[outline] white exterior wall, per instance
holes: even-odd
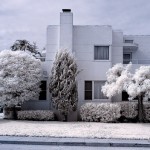
[[[121,31],[114,31],[113,29],[112,36],[112,63],[113,65],[117,63],[123,63],[123,32]]]
[[[98,80],[105,81],[106,79],[106,72],[112,65],[111,59],[112,41],[112,28],[109,26],[74,26],[73,29],[73,51],[75,54],[75,55],[79,69],[80,70],[82,70],[78,76],[78,88],[79,102],[79,106],[84,103],[90,101],[84,100],[84,84],[86,80],[95,81],[100,81]],[[98,60],[100,61],[94,60],[94,46],[109,46],[109,60]],[[91,100],[94,101],[100,101],[98,102],[107,101],[111,101],[109,100]]]

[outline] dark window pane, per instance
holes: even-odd
[[[39,100],[46,100],[46,91],[41,91],[40,93]]]
[[[124,53],[123,56],[123,64],[130,64],[128,63],[132,62],[132,53]]]
[[[39,96],[39,100],[46,100],[46,94],[47,82],[45,81],[41,81],[41,86],[40,84],[41,91]]]
[[[133,43],[133,40],[125,40],[125,43]]]
[[[85,91],[85,100],[92,100],[92,91]]]
[[[85,81],[85,100],[92,100],[92,81]]]
[[[41,81],[41,83],[40,87],[42,91],[45,90],[46,90],[46,81]]]
[[[122,101],[128,101],[129,96],[127,92],[123,91],[122,94]]]
[[[92,81],[85,81],[85,91],[90,91],[88,90],[92,91]]]

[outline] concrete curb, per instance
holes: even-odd
[[[144,143],[140,142],[142,143],[131,142],[127,143],[129,142],[120,142],[122,141],[116,142],[93,142],[95,141],[91,142],[85,142],[69,141],[71,142],[67,141],[62,141],[64,142],[58,141],[59,142],[53,141],[34,141],[18,140],[11,140],[13,141],[9,140],[8,141],[6,140],[0,140],[0,144],[10,144],[27,145],[51,145],[55,146],[53,145],[62,146],[80,146],[97,147],[150,147],[150,143],[148,142],[149,143]]]

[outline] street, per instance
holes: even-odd
[[[85,146],[87,147],[81,146],[56,146],[40,145],[24,145],[8,144],[0,144],[0,149],[5,150],[78,150],[76,149],[81,150],[144,150],[142,149],[146,150],[150,149],[150,148],[137,148],[131,147],[133,148],[127,147],[89,147]]]

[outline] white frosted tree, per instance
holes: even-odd
[[[125,87],[125,89],[129,95],[130,100],[131,100],[137,97],[138,99],[138,118],[139,122],[143,122],[147,120],[145,120],[145,115],[143,105],[143,100],[148,100],[150,97],[150,66],[141,66],[140,68],[135,71],[135,75],[134,73],[133,76],[130,81],[128,85],[128,86]]]
[[[126,87],[130,81],[132,77],[132,75],[129,71],[129,70],[131,66],[131,64],[130,64],[125,67],[124,68],[123,64],[117,64],[115,65],[107,71],[106,76],[107,76],[107,80],[104,86],[102,87],[102,91],[104,94],[105,95],[110,98],[115,95],[119,94],[124,90],[125,90]]]
[[[4,107],[14,107],[21,104],[26,101],[30,100],[35,99],[39,96],[40,89],[39,87],[41,79],[41,62],[32,56],[22,51],[15,51],[5,50],[0,52],[0,104]]]
[[[145,120],[145,116],[143,106],[143,99],[147,99],[150,98],[150,66],[142,66],[138,69],[136,70],[134,74],[131,74],[129,70],[131,66],[131,64],[124,66],[121,64],[116,64],[116,65],[108,70],[107,75],[107,81],[103,87],[102,86],[102,91],[107,97],[111,97],[120,93],[123,91],[125,91],[127,92],[129,96],[129,100],[133,100],[134,98],[138,97],[138,121],[140,122],[144,122]]]
[[[59,51],[56,55],[51,72],[50,79],[49,90],[52,96],[52,101],[53,105],[59,112],[61,114],[64,116],[64,120],[67,121],[68,114],[71,112],[76,110],[77,108],[77,99],[78,101],[77,94],[77,86],[76,77],[78,73],[77,66],[75,59],[71,53],[66,50],[61,50],[63,51]]]

